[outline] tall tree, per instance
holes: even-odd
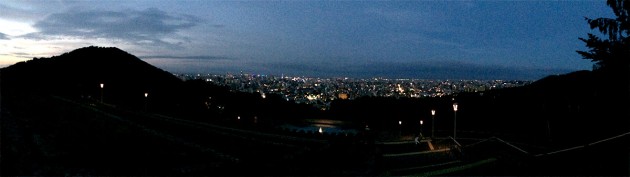
[[[625,71],[624,74],[630,69],[630,39],[628,38],[630,35],[630,20],[629,16],[630,10],[630,1],[624,0],[608,0],[607,5],[611,7],[616,17],[617,18],[601,18],[593,19],[586,17],[585,18],[591,29],[596,29],[604,35],[609,37],[607,39],[601,38],[591,33],[588,33],[588,39],[580,38],[579,39],[584,42],[589,49],[588,51],[576,51],[585,59],[591,60],[596,63],[594,66],[595,70],[606,70],[614,72],[618,72]]]

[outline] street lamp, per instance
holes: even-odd
[[[398,121],[399,125],[399,136],[402,136],[402,121]]]
[[[148,92],[145,92],[144,95],[145,99],[144,108],[146,112],[148,109]]]
[[[456,113],[458,109],[458,105],[457,103],[453,103],[454,117],[454,130],[453,137],[455,140],[456,136]]]
[[[434,135],[434,118],[436,111],[435,110],[431,110],[432,120],[432,129],[431,133],[432,131],[431,136],[433,139]]]
[[[100,83],[100,85],[101,91],[100,89],[101,93],[101,103],[103,103],[103,93],[104,83]]]
[[[422,134],[422,132],[423,120],[420,120],[420,134]]]

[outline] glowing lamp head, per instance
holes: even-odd
[[[318,132],[321,133],[323,133],[323,130],[320,126]]]
[[[453,103],[453,110],[456,111],[458,110],[458,104],[457,103]]]
[[[149,97],[148,96],[148,93],[146,91],[144,94],[145,98]]]
[[[423,120],[420,120],[420,125],[423,125]]]
[[[435,110],[431,110],[431,115],[434,116],[436,112]]]
[[[400,126],[402,123],[402,121],[397,122],[399,123]]]
[[[102,83],[100,83],[100,88],[104,88],[104,84]]]

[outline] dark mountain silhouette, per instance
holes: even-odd
[[[144,98],[144,93],[149,93],[150,98],[161,99],[152,101],[165,101],[173,99],[168,97],[170,93],[181,87],[183,81],[169,73],[153,66],[128,53],[117,48],[107,48],[91,46],[75,50],[61,55],[48,58],[37,58],[10,66],[2,69],[2,88],[4,93],[32,93],[51,94],[76,98],[87,98],[100,99],[101,95],[100,83],[104,84],[103,92],[104,102],[123,106],[141,105]]]
[[[258,93],[250,93],[232,92],[226,88],[200,80],[193,80],[184,82],[170,73],[153,66],[126,52],[114,47],[100,47],[90,46],[48,58],[37,58],[1,69],[2,91],[6,99],[16,98],[22,95],[36,94],[41,95],[55,95],[75,99],[100,101],[102,93],[104,103],[134,110],[138,110],[148,106],[150,110],[164,113],[180,115],[192,119],[223,118],[241,116],[245,117],[264,116],[272,117],[276,119],[295,118],[297,113],[303,115],[307,113],[317,114],[316,110],[306,105],[299,105],[288,102],[276,95],[270,94],[268,98],[263,101]],[[104,84],[104,88],[100,88],[100,83]],[[145,93],[149,95],[145,98]]]

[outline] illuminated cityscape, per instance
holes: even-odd
[[[263,98],[267,94],[278,94],[288,101],[310,104],[322,109],[326,109],[330,107],[330,102],[336,99],[347,99],[352,100],[361,97],[385,97],[408,98],[439,97],[461,92],[480,92],[495,89],[524,86],[533,81],[509,80],[439,80],[417,79],[402,79],[376,78],[364,79],[343,77],[329,78],[324,78],[297,76],[276,76],[241,73],[239,74],[227,74],[223,75],[211,74],[175,74],[180,78],[184,80],[198,79],[202,80],[230,88],[230,90],[250,93],[259,92]]]
[[[49,3],[34,1],[1,1],[0,56],[0,140],[0,176],[380,176],[630,176],[630,0],[581,1],[135,1],[128,3],[113,1],[64,1]]]

